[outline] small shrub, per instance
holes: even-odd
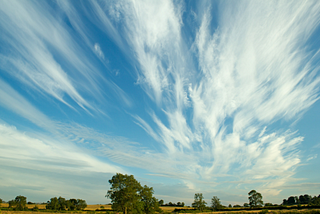
[[[39,211],[39,209],[37,205],[35,205],[32,209],[32,211]]]
[[[101,209],[104,209],[104,206],[100,206]]]

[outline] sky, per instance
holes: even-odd
[[[153,187],[155,196],[166,203],[179,201],[191,205],[195,193],[202,193],[209,206],[211,197],[218,196],[224,205],[248,203],[248,192],[254,189],[262,194],[263,201],[280,204],[282,200],[292,195],[308,194],[313,196],[320,194],[319,154],[320,150],[320,104],[319,97],[320,75],[320,1],[242,1],[184,1],[176,0],[150,1],[136,0],[81,1],[51,0],[37,1],[1,0],[0,5],[0,197],[7,202],[19,195],[25,195],[30,202],[47,202],[51,197],[82,198],[90,204],[103,204],[111,202],[104,196],[110,187],[108,181],[115,173],[132,174],[141,184]]]

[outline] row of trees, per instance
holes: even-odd
[[[64,198],[60,196],[59,198],[55,197],[50,199],[51,200],[47,202],[46,209],[55,210],[82,210],[86,208],[87,206],[87,204],[85,200],[81,199],[71,199],[67,200]]]
[[[248,200],[249,198],[249,204],[247,203],[244,204],[245,207],[258,207],[263,205],[262,196],[260,193],[255,190],[251,190],[248,194],[249,195]],[[203,211],[206,207],[207,202],[205,201],[203,196],[202,193],[196,193],[194,197],[194,201],[191,206],[198,210]],[[214,210],[219,210],[225,207],[221,204],[221,203],[219,198],[217,196],[213,196],[211,200],[211,208]],[[229,207],[232,207],[230,203]],[[241,206],[239,205],[238,205],[239,207]]]
[[[303,204],[316,205],[320,205],[320,194],[317,198],[317,196],[312,197],[311,195],[305,194],[306,195],[295,196],[291,196],[287,199],[283,199],[283,201],[282,205],[296,205]]]
[[[185,203],[184,202],[180,202],[174,203],[171,202],[164,204],[164,202],[161,198],[161,200],[159,200],[159,205],[162,206],[169,206],[180,207],[184,207]]]
[[[60,198],[55,197],[53,198],[52,198],[47,202],[46,209],[55,210],[82,210],[86,208],[87,206],[86,201],[81,199],[74,199],[66,200],[65,198],[59,197]],[[19,195],[14,199],[9,201],[9,208],[12,209],[21,211],[24,210],[28,210],[27,205],[26,207],[27,202],[27,198],[24,196]],[[35,205],[34,209],[38,209]],[[0,203],[2,203],[1,199]]]

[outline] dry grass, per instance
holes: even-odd
[[[111,209],[111,205],[102,204],[98,204],[96,205],[87,205],[86,209],[85,210],[89,211],[93,211],[99,209],[110,209],[111,211],[112,207]],[[100,208],[102,206],[105,208]]]
[[[96,205],[87,205],[87,209],[86,207],[85,211],[94,211],[98,209],[110,209],[111,211],[111,205],[102,204],[98,204]],[[40,209],[46,209],[46,204],[27,204],[26,206],[30,209],[34,208],[36,206]],[[10,205],[7,203],[3,203],[2,202],[1,207],[6,208]],[[2,211],[2,213],[6,212],[8,211]],[[101,208],[102,205],[105,208]],[[15,213],[17,213],[16,211]]]

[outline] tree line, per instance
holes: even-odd
[[[46,208],[46,209],[51,210],[57,211],[68,210],[82,210],[86,208],[87,206],[86,201],[82,199],[71,199],[67,200],[64,198],[60,196],[59,198],[55,197],[50,199],[50,201],[47,201]],[[26,206],[27,204],[27,197],[19,195],[15,197],[15,199],[8,201],[9,207],[7,208],[17,211],[29,210],[30,209]],[[36,204],[35,207],[31,209],[35,211],[39,210],[39,209]],[[0,203],[3,203],[2,199],[0,199]],[[33,204],[29,202],[28,202],[28,204]]]
[[[303,204],[314,205],[320,205],[320,194],[317,196],[312,197],[311,195],[305,194],[306,195],[295,196],[291,196],[287,199],[283,199],[283,205],[299,205]]]

